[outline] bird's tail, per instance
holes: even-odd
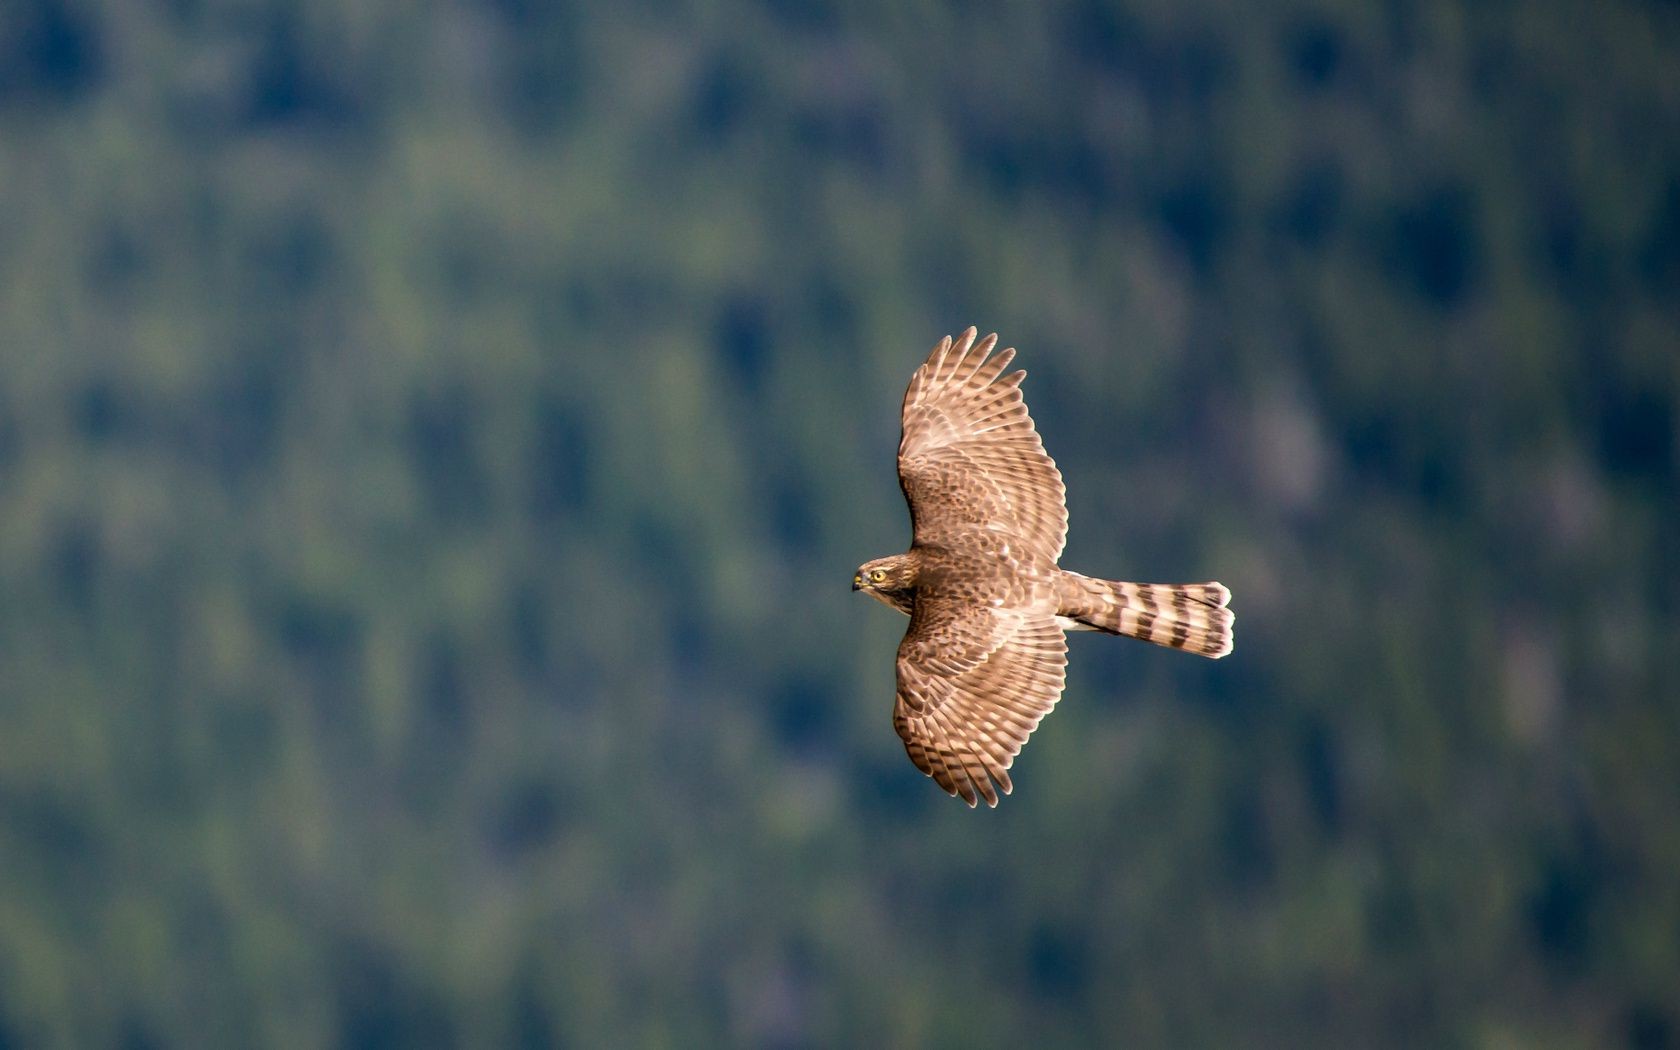
[[[1068,629],[1087,629],[1122,635],[1216,659],[1232,652],[1234,614],[1226,607],[1230,596],[1228,589],[1218,582],[1186,584],[1147,584],[1102,580],[1064,571],[1059,582],[1059,618]]]

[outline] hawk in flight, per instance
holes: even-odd
[[[996,807],[999,795],[1013,790],[1008,770],[1033,731],[1064,689],[1068,630],[1098,630],[1217,658],[1233,650],[1229,590],[1219,583],[1145,584],[1094,579],[1058,567],[1068,523],[1063,480],[1035,430],[1020,391],[1025,371],[1004,374],[1016,351],[993,352],[996,335],[978,341],[972,326],[956,341],[945,337],[912,376],[904,401],[897,471],[912,517],[913,537],[909,552],[867,562],[858,569],[852,587],[910,616],[910,625],[898,649],[894,725],[913,763],[951,795]]]

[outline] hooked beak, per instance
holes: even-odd
[[[862,587],[863,579],[861,573],[854,576],[854,580],[852,585],[852,589],[854,592],[860,590]]]

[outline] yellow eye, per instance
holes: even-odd
[[[871,570],[870,576],[871,580],[878,583],[883,581],[886,577],[886,572],[881,569]]]

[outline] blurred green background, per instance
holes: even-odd
[[[1680,8],[1671,2],[899,3],[246,3],[13,0],[0,8],[0,1046],[1677,1046],[1680,1040]],[[1016,764],[1016,796],[973,813],[917,773],[891,730],[892,652],[905,621],[848,591],[854,566],[908,542],[893,462],[902,387],[933,342],[971,323],[1021,348],[1029,404],[1071,487],[1070,567],[1115,578],[1224,580],[1238,610],[1237,653],[1217,665],[1115,639],[1075,637],[1068,695]]]

